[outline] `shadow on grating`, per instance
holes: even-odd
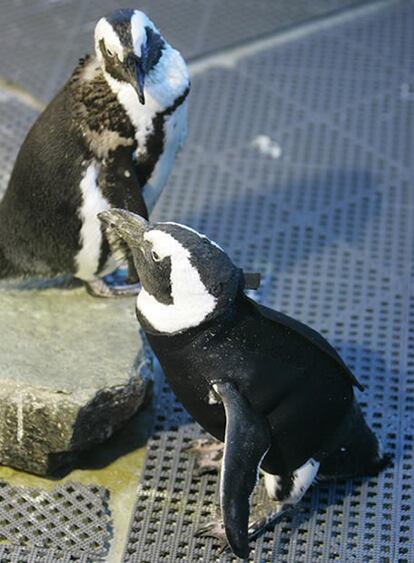
[[[251,562],[299,562],[412,563],[414,559],[414,344],[413,260],[414,222],[413,162],[414,102],[412,76],[414,64],[414,6],[404,1],[392,4],[369,16],[328,28],[239,61],[236,69],[214,69],[194,78],[191,101],[189,141],[155,212],[156,219],[182,221],[208,234],[227,250],[237,264],[250,271],[261,271],[264,280],[255,298],[316,327],[333,343],[367,390],[357,394],[368,421],[394,458],[394,465],[376,478],[363,478],[313,486],[296,511],[283,518],[252,544]],[[160,393],[156,431],[150,443],[124,560],[130,562],[186,562],[237,561],[230,556],[223,556],[212,539],[196,538],[193,533],[213,517],[218,500],[218,479],[213,475],[197,478],[193,473],[193,460],[184,449],[201,431],[175,400],[166,384]],[[265,493],[260,486],[256,498]]]
[[[0,484],[0,551],[1,561],[70,561],[74,560],[85,561],[102,561],[108,551],[112,537],[110,512],[108,506],[109,496],[107,490],[98,486],[87,486],[76,483],[67,483],[57,486],[50,493],[40,489],[13,486],[3,481]]]

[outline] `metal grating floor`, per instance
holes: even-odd
[[[111,515],[108,506],[108,490],[98,486],[85,486],[78,483],[70,483],[59,485],[51,492],[35,489],[16,487],[1,480],[0,485],[0,560],[4,563],[11,561],[15,562],[48,561],[104,561],[112,538],[111,527]]]
[[[399,0],[367,10],[367,16],[345,11],[343,24],[338,18],[285,40],[282,34],[273,46],[238,61],[234,69],[212,68],[193,78],[189,140],[155,213],[158,219],[183,221],[207,233],[223,245],[242,267],[262,272],[263,282],[255,297],[318,328],[332,341],[367,388],[359,397],[369,420],[395,459],[395,466],[376,479],[347,481],[313,487],[296,511],[252,544],[252,560],[259,562],[296,562],[414,563],[414,359],[412,279],[413,230],[413,180],[414,54],[414,3]],[[147,459],[124,557],[124,561],[164,563],[233,560],[220,556],[213,541],[193,538],[196,528],[210,519],[219,495],[215,476],[193,477],[193,460],[182,450],[200,431],[164,385],[160,396],[154,437],[149,443]],[[67,77],[77,57],[90,49],[94,20],[120,4],[114,0],[36,0],[25,6],[20,0],[12,0],[2,9],[2,20],[0,73],[46,101]],[[251,2],[215,1],[200,4],[185,0],[150,2],[145,0],[139,5],[153,17],[174,45],[193,58],[359,2],[353,0],[272,2],[261,0],[251,10]],[[77,541],[76,546],[63,545],[58,528],[51,542],[43,542],[47,534],[25,545],[0,545],[0,562],[98,561],[105,559],[107,514],[94,513],[99,547]],[[36,112],[20,104],[0,83],[0,160],[0,195],[5,188],[16,151]],[[91,500],[103,503],[102,491],[90,489]],[[51,503],[47,518],[65,512]],[[16,499],[29,493],[20,490]],[[10,496],[18,493],[9,485]],[[12,529],[9,536],[18,544]],[[83,514],[71,520],[81,522]],[[76,483],[74,495],[82,488]]]
[[[413,283],[414,200],[412,155],[414,147],[414,6],[411,1],[392,2],[360,18],[326,26],[241,60],[234,69],[214,68],[193,79],[189,142],[155,213],[157,220],[173,219],[189,224],[216,239],[244,269],[262,272],[263,283],[255,298],[317,327],[333,343],[367,389],[358,395],[368,420],[382,440],[385,449],[394,455],[394,466],[376,478],[317,485],[310,490],[296,512],[281,521],[252,544],[251,560],[257,562],[317,562],[412,563],[414,559],[414,308]],[[221,556],[213,540],[194,538],[196,527],[209,521],[218,499],[218,482],[215,476],[194,477],[192,459],[183,449],[201,433],[164,385],[160,395],[155,433],[150,442],[124,560],[128,562],[231,561],[231,556]]]

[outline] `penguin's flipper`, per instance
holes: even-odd
[[[215,382],[212,387],[223,403],[225,409],[226,419],[225,444],[220,486],[220,501],[225,530],[228,541],[234,553],[239,557],[246,558],[249,552],[248,537],[248,530],[250,506],[250,498],[258,479],[259,466],[271,443],[270,430],[267,420],[264,416],[254,411],[248,401],[240,394],[235,385],[229,382]]]

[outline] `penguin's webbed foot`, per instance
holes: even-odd
[[[188,451],[195,456],[195,474],[199,476],[211,472],[219,473],[221,467],[223,456],[224,444],[218,440],[206,438],[207,439],[200,439],[196,440],[188,447]]]
[[[198,528],[195,534],[196,537],[211,537],[215,539],[218,543],[221,551],[229,549],[228,541],[226,536],[224,524],[222,520],[218,519],[208,523]]]
[[[284,515],[294,509],[294,506],[289,504],[276,502],[268,498],[262,502],[255,503],[252,510],[249,520],[248,535],[249,541],[254,540]],[[226,536],[224,524],[220,517],[218,511],[217,519],[206,524],[198,528],[195,534],[198,537],[211,537],[218,541],[219,547],[222,552],[232,552]]]
[[[84,283],[89,294],[95,297],[104,298],[118,297],[133,296],[137,295],[140,289],[140,284],[133,284],[111,285],[107,283],[102,279],[98,279],[90,281]]]
[[[294,509],[294,505],[281,502],[275,502],[270,499],[268,499],[261,503],[258,503],[254,506],[249,519],[249,525],[248,532],[250,540],[258,537],[263,532],[272,525],[284,515]]]

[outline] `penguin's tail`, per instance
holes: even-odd
[[[391,465],[392,457],[388,454],[383,454],[381,446],[377,438],[367,424],[359,405],[354,398],[350,412],[336,434],[334,446],[327,455],[322,457],[318,478],[325,480],[362,476],[375,476],[384,469]]]

